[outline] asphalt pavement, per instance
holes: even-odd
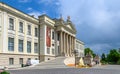
[[[24,68],[20,69],[9,70],[10,74],[120,74],[120,65],[109,65],[97,66],[90,68],[76,68],[68,67],[64,65],[64,61],[65,57],[59,57],[59,58],[46,62],[41,63],[38,65],[31,67]]]

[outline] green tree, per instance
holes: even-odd
[[[105,54],[103,52],[101,58],[101,63],[103,64],[107,64],[107,58]]]
[[[102,53],[101,60],[102,61],[106,61],[106,57],[104,53]]]
[[[107,61],[112,64],[116,64],[119,60],[120,58],[120,56],[119,52],[115,49],[111,49],[113,50],[110,50],[109,54],[107,56]]]
[[[89,53],[91,53],[94,58],[96,55],[97,54],[93,54],[95,53],[89,48],[85,48],[84,52],[85,54],[85,55]]]

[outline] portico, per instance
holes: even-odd
[[[57,26],[56,31],[58,31],[60,35],[60,50],[59,54],[62,56],[73,56],[73,53],[71,52],[73,52],[75,48],[75,44],[76,32],[76,28],[75,30],[74,26],[70,20],[70,17],[67,18],[67,21],[64,21],[62,18],[62,17],[59,19],[54,21],[56,21],[56,28]]]
[[[59,53],[63,56],[73,56],[73,53],[72,53],[74,49],[75,45],[74,46],[75,41],[75,37],[63,31],[61,31],[60,34],[60,46],[61,52]]]

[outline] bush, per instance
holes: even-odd
[[[4,71],[0,73],[1,74],[11,74],[9,72],[5,71]]]
[[[108,63],[105,61],[101,61],[102,65],[104,65]]]
[[[120,65],[120,58],[117,62],[118,65]]]

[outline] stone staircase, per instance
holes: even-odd
[[[57,57],[56,59],[45,62],[43,62],[33,67],[29,67],[29,69],[46,69],[59,68],[70,68],[68,67],[64,64],[64,60],[67,58],[63,57]]]

